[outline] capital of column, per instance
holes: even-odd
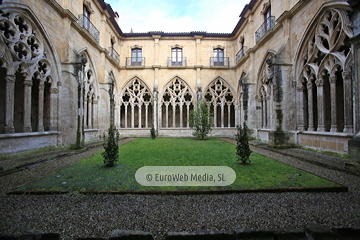
[[[330,83],[336,83],[337,79],[338,78],[334,75],[331,75],[329,78]]]
[[[351,80],[352,76],[351,72],[346,71],[345,70],[342,74],[343,79],[346,80]]]
[[[307,89],[310,90],[312,89],[314,85],[313,84],[310,80],[307,84]]]
[[[305,88],[304,86],[301,86],[297,87],[297,89],[298,92],[302,92],[306,89]]]
[[[23,82],[24,86],[31,87],[33,84],[34,83],[30,80],[24,80]]]
[[[58,94],[59,92],[58,88],[51,88],[50,91],[51,94]]]
[[[13,83],[15,82],[15,75],[6,75],[5,78],[6,82]]]
[[[45,87],[44,83],[40,83],[39,86],[39,90],[42,91],[43,91]]]
[[[323,79],[319,79],[315,81],[316,86],[319,87],[323,87],[324,81]]]

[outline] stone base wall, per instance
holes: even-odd
[[[297,134],[297,144],[308,147],[320,150],[327,150],[339,152],[348,152],[348,141],[354,136],[342,133],[333,133],[327,132],[323,133],[315,132],[301,132]]]
[[[0,134],[0,154],[7,154],[39,149],[42,148],[52,146],[56,146],[59,144],[57,143],[58,137],[58,132],[54,131],[46,132],[26,133],[4,134]]]
[[[89,141],[98,140],[102,137],[101,136],[98,129],[85,129],[85,142]]]

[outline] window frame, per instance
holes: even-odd
[[[142,49],[140,48],[133,48],[131,51],[131,66],[140,66],[142,63]]]
[[[224,58],[225,60],[224,53],[224,49],[220,48],[215,48],[213,49],[214,61],[214,66],[224,66],[224,61],[225,63]]]

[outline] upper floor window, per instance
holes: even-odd
[[[131,65],[134,66],[140,66],[142,63],[142,49],[138,48],[133,48],[135,49],[132,49],[131,61]]]
[[[224,66],[224,50],[220,48],[216,48],[215,50],[214,48],[214,66]]]
[[[171,65],[182,65],[183,59],[183,55],[182,48],[175,47],[177,48],[172,48],[171,63]]]
[[[264,18],[265,30],[267,31],[272,28],[271,19],[271,8],[270,5],[264,13]]]
[[[84,5],[83,8],[83,27],[88,30],[90,29],[90,12],[88,8]]]

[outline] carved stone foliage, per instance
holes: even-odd
[[[135,77],[127,83],[127,84],[123,91],[121,98],[123,104],[129,104],[132,106],[142,106],[143,104],[148,105],[152,103],[153,99],[150,89],[144,84],[144,82],[139,79],[140,78]]]
[[[173,80],[168,83],[166,87],[162,98],[161,99],[162,103],[169,104],[173,106],[175,106],[190,105],[193,101],[194,97],[190,90],[189,86],[180,78],[176,76]]]
[[[26,75],[29,79],[34,78],[49,82],[52,79],[51,74],[51,65],[47,57],[47,54],[45,50],[44,41],[39,31],[36,27],[27,17],[20,13],[10,12],[5,12],[0,15],[0,37],[8,49],[1,49],[1,51],[10,51],[14,70],[21,72]]]
[[[223,79],[219,77],[220,78],[215,79],[208,87],[205,92],[205,99],[209,102],[213,104],[214,106],[224,104],[230,105],[234,103],[234,97],[230,87]]]
[[[314,75],[317,79],[321,78],[321,74],[325,71],[330,74],[334,74],[339,68],[346,69],[346,64],[352,56],[351,55],[351,50],[349,40],[352,35],[351,24],[348,18],[346,11],[342,9],[329,9],[321,15],[320,19],[315,25],[310,35],[305,39],[298,62],[300,63],[299,68],[302,69],[299,78],[301,84],[308,80],[310,75]]]

